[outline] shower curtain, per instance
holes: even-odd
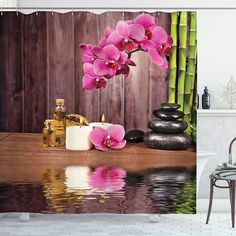
[[[0,212],[22,211],[52,213],[194,213],[196,208],[195,193],[195,162],[196,100],[196,12],[175,12],[171,13],[159,12],[152,13],[108,11],[101,14],[97,14],[86,11],[63,13],[51,12],[37,12],[27,15],[16,12],[5,12],[0,18],[0,123]],[[53,116],[56,98],[65,98],[67,114],[82,114],[90,121],[99,121],[104,113],[106,121],[124,126],[126,132],[134,130],[148,131],[147,124],[153,117],[152,111],[168,102],[181,104],[180,110],[185,113],[184,119],[188,126],[187,132],[192,136],[192,147],[184,151],[162,151],[150,150],[145,160],[136,154],[136,159],[131,159],[132,153],[124,154],[118,162],[112,162],[99,151],[96,155],[97,160],[87,154],[76,161],[76,153],[57,148],[57,156],[54,160],[49,156],[56,150],[50,149],[50,153],[38,146],[44,121]],[[106,89],[85,90],[82,80],[84,73],[84,53],[80,45],[98,45],[100,40],[107,36],[109,30],[115,30],[118,22],[122,21],[132,25],[142,13],[156,18],[155,23],[171,36],[172,49],[167,53],[164,43],[158,50],[167,54],[168,66],[161,66],[154,62],[150,55],[143,49],[131,54],[128,74],[124,71],[113,78],[106,78]],[[154,159],[159,155],[163,155],[158,164]],[[145,31],[147,40],[149,36],[148,25]],[[61,158],[68,159],[61,165]],[[27,146],[31,141],[35,147]],[[28,137],[28,133],[38,134]]]

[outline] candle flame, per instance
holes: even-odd
[[[84,117],[80,116],[80,120],[79,121],[80,125],[83,125],[83,118]]]
[[[101,121],[103,123],[105,123],[105,116],[106,115],[102,114]]]

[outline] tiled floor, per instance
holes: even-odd
[[[49,215],[35,214],[31,215],[30,221],[19,221],[19,214],[0,214],[0,236],[46,236],[50,235],[57,236],[106,236],[110,235],[115,236],[137,236],[141,235],[154,236],[221,236],[227,236],[236,235],[236,229],[231,229],[230,213],[213,213],[209,225],[205,225],[206,214],[201,213],[196,215],[163,215],[159,218],[159,222],[153,223],[150,222],[150,217],[146,215],[121,215],[101,214],[79,215]]]

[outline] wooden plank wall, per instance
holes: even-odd
[[[151,118],[153,109],[159,107],[160,103],[167,101],[168,70],[164,70],[153,64],[143,52],[134,53],[132,59],[137,63],[137,67],[132,68],[129,78],[118,76],[110,81],[106,90],[86,91],[82,89],[82,63],[81,59],[82,53],[78,46],[81,42],[96,44],[101,37],[106,26],[110,26],[114,28],[118,20],[131,19],[141,13],[108,12],[98,15],[87,12],[76,12],[63,14],[47,12],[34,13],[29,15],[17,14],[13,12],[9,12],[0,17],[0,131],[23,132],[38,132],[42,131],[43,121],[48,117],[52,117],[56,98],[65,98],[68,113],[79,113],[85,115],[91,121],[98,121],[104,112],[108,122],[123,124],[127,131],[136,128],[146,130],[147,120]],[[163,26],[169,34],[170,28],[170,13],[152,13],[159,19],[159,25]]]

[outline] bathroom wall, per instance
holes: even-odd
[[[228,155],[229,145],[231,141],[236,135],[236,110],[198,110],[198,129],[197,146],[199,153],[203,150],[213,153],[216,156],[211,156],[206,166],[200,181],[200,185],[198,198],[203,199],[207,199],[209,196],[209,176],[212,171],[219,165],[223,163],[228,161]],[[225,199],[229,197],[228,191],[224,189],[215,189],[215,198],[221,199]],[[234,157],[236,159],[236,145],[235,143],[232,149]]]
[[[198,12],[198,92],[201,96],[205,85],[209,86],[209,91],[211,95],[211,108],[220,109],[228,109],[231,107],[230,102],[230,86],[226,87],[228,82],[233,75],[235,83],[236,81],[236,62],[235,58],[236,46],[236,10],[202,10]],[[232,108],[236,108],[236,82],[232,87]]]

